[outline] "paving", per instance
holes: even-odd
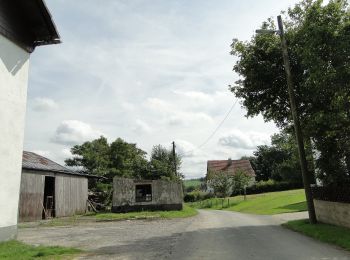
[[[27,243],[36,244],[69,246],[84,249],[87,253],[78,259],[248,259],[284,259],[328,259],[341,260],[350,259],[350,253],[334,246],[317,241],[281,227],[280,224],[291,219],[307,218],[306,213],[298,213],[269,216],[253,215],[227,211],[205,210],[200,210],[198,215],[194,217],[181,219],[147,220],[140,220],[105,222],[100,223],[90,222],[68,227],[37,227],[20,229],[18,239]]]

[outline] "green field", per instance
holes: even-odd
[[[339,246],[348,250],[350,250],[350,229],[345,228],[322,223],[314,224],[310,224],[308,220],[296,220],[294,221],[290,221],[282,225],[283,226],[295,231],[302,233],[306,235],[314,238],[323,242],[330,243]]]
[[[201,184],[202,183],[200,179],[190,179],[188,180],[184,180],[184,183],[185,187],[191,187],[191,186],[195,187],[199,187]]]
[[[39,259],[72,259],[79,254],[81,250],[73,248],[68,248],[56,246],[52,246],[48,247],[44,246],[36,246],[28,245],[18,241],[12,240],[13,241],[4,242],[0,243],[0,259],[12,259],[16,260]]]
[[[247,199],[245,201],[243,196],[237,196],[224,199],[216,198],[206,200],[192,203],[188,203],[188,205],[194,208],[203,209],[216,209],[220,210],[222,209],[226,210],[242,212],[247,213],[268,215],[292,212],[306,211],[307,209],[305,198],[304,190],[301,189],[297,190],[293,190],[277,192],[273,192],[253,195],[247,195]]]

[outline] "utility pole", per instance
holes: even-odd
[[[278,23],[279,33],[281,40],[281,44],[286,75],[287,79],[288,90],[292,115],[293,118],[296,137],[298,148],[300,163],[305,192],[307,203],[309,218],[311,224],[317,223],[311,188],[310,183],[311,185],[310,178],[307,167],[307,162],[305,152],[304,142],[299,120],[299,117],[296,104],[294,90],[293,82],[291,72],[290,63],[288,54],[287,45],[283,29],[283,25],[281,16],[277,16]]]
[[[176,155],[175,148],[176,148],[174,140],[172,143],[172,147],[173,159],[175,176],[179,176],[177,174],[177,170]]]

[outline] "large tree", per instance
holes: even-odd
[[[138,148],[136,144],[128,143],[119,138],[113,141],[110,145],[105,137],[101,136],[100,138],[95,140],[86,142],[81,145],[75,145],[71,150],[73,157],[65,160],[66,165],[70,166],[79,167],[81,171],[90,174],[102,176],[108,178],[112,178],[116,176],[137,178],[141,178],[148,175],[148,163],[146,159],[146,152]]]
[[[332,0],[325,4],[321,1],[305,0],[284,14],[286,34],[297,103],[297,107],[306,139],[311,139],[314,146],[319,152],[320,156],[316,160],[318,175],[324,182],[340,182],[349,177],[350,169],[350,69],[350,14],[346,0]],[[243,105],[247,110],[247,116],[254,116],[261,113],[266,121],[274,121],[280,128],[290,128],[292,123],[287,90],[287,82],[284,69],[279,36],[271,34],[266,35],[254,35],[250,41],[244,42],[235,39],[232,44],[232,54],[239,57],[234,69],[241,77],[231,89],[236,96],[243,99]],[[276,29],[273,19],[269,19],[262,24],[262,29]]]

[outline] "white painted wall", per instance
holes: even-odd
[[[0,35],[0,240],[6,239],[6,236],[13,235],[9,230],[15,230],[17,223],[18,206],[21,175],[22,155],[26,105],[28,72],[29,62],[29,54],[6,38]]]

